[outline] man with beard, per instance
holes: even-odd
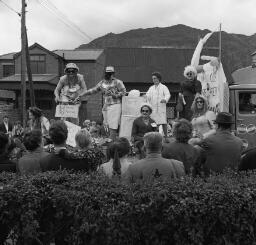
[[[110,136],[110,140],[115,140],[116,136],[117,136],[117,132],[120,121],[121,115],[121,106],[122,98],[126,93],[126,89],[122,81],[114,77],[114,75],[115,71],[113,66],[107,66],[105,70],[104,79],[99,82],[96,86],[86,91],[79,95],[80,97],[84,95],[91,95],[96,93],[101,92],[103,93],[104,101],[104,103],[102,111],[104,118],[104,120],[107,124],[109,128]]]

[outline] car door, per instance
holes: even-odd
[[[247,141],[248,145],[248,148],[256,147],[256,91],[254,90],[237,90],[236,92],[235,90],[236,102],[236,126],[237,136],[243,139],[246,144]]]

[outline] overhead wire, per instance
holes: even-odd
[[[79,34],[85,38],[86,36],[86,40],[87,42],[89,38],[90,42],[92,39],[89,35],[84,32],[77,26],[72,22],[63,14],[58,10],[59,13],[58,13],[44,1],[42,0],[37,0],[38,3],[49,11],[53,14],[64,24],[71,29]],[[57,9],[56,6],[53,8]]]
[[[92,40],[92,37],[91,37],[86,33],[78,26],[67,17],[67,15],[66,15],[59,10],[51,1],[47,0],[42,0],[45,4],[49,6],[49,5],[53,6],[51,7],[54,8],[57,13],[57,14],[61,15],[61,17],[69,23],[76,29],[84,35],[89,39]]]
[[[0,2],[1,2],[8,8],[12,11],[19,15],[21,18],[21,13],[20,13],[6,3],[2,0],[0,0]]]

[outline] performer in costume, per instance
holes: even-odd
[[[166,105],[168,102],[170,98],[170,93],[167,87],[161,83],[162,77],[160,73],[158,72],[153,72],[152,75],[152,80],[154,84],[149,89],[146,94],[147,100],[152,106],[152,112],[151,116],[153,120],[159,125],[157,126],[162,125],[163,131],[166,138],[167,136],[167,126],[166,109]]]
[[[65,75],[61,77],[54,92],[55,96],[55,99],[56,103],[61,102],[59,103],[66,104],[71,104],[78,103],[77,99],[79,95],[85,91],[87,90],[83,75],[79,74],[78,75],[79,70],[78,66],[76,64],[72,63],[68,63],[64,69]],[[79,119],[78,118],[74,120],[70,120],[74,123],[77,124],[79,123]]]
[[[179,98],[179,103],[180,103],[184,104],[181,106],[180,117],[188,120],[191,121],[192,115],[191,107],[196,95],[202,94],[201,93],[202,89],[201,82],[197,80],[197,70],[192,66],[187,66],[184,71],[184,75],[187,80],[186,80],[181,83],[181,90],[179,94],[180,100]],[[178,105],[177,108],[175,109],[178,109]]]
[[[80,94],[79,97],[85,95],[91,95],[96,93],[101,92],[103,93],[104,101],[102,112],[104,116],[104,122],[108,125],[110,133],[110,139],[115,140],[117,133],[118,127],[120,123],[121,113],[121,106],[122,98],[126,93],[126,89],[122,81],[114,77],[115,71],[113,66],[110,66],[106,67],[105,72],[104,79],[99,82],[96,86]]]

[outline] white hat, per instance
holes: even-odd
[[[112,66],[107,66],[105,70],[105,72],[109,72],[114,73],[115,71],[114,72],[114,67]]]
[[[78,73],[79,69],[78,66],[74,63],[68,63],[65,68],[64,71],[66,74],[66,70],[69,69],[76,69]]]
[[[197,71],[196,68],[190,65],[188,66],[186,66],[184,70],[184,76],[189,79],[190,78],[186,75],[190,72],[192,72],[194,75],[195,77],[197,75]]]
[[[145,106],[151,109],[151,113],[153,110],[152,105],[150,103],[144,102],[141,104],[140,110]]]

